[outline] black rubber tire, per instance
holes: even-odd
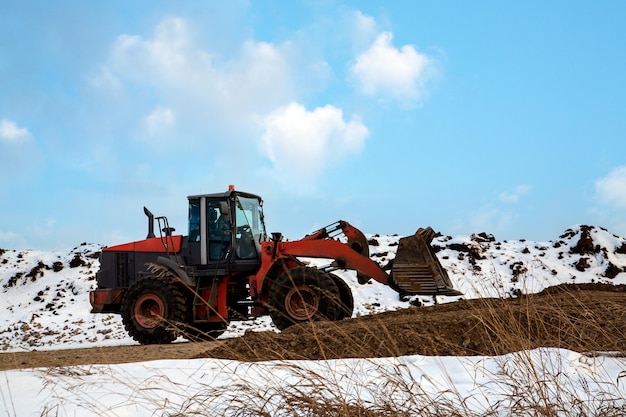
[[[129,334],[133,339],[142,344],[166,344],[175,340],[182,332],[186,325],[187,311],[187,301],[182,289],[170,278],[166,277],[147,276],[140,279],[126,291],[122,301],[121,312],[124,325]]]
[[[341,320],[345,318],[351,318],[354,310],[354,300],[352,292],[350,288],[346,282],[335,274],[329,273],[328,274],[333,280],[337,286],[339,291],[340,297],[338,301],[339,305],[339,312],[336,320]]]
[[[337,301],[340,297],[339,289],[330,275],[314,268],[296,267],[281,274],[272,285],[269,292],[270,315],[274,324],[279,330],[283,330],[295,324],[304,322],[322,320],[337,320],[339,313],[339,306]]]

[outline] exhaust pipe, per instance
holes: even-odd
[[[154,216],[144,205],[144,212],[145,214],[148,218],[148,232],[147,239],[156,237],[154,233]]]

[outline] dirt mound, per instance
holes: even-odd
[[[478,299],[428,307],[418,307],[336,322],[319,322],[291,327],[279,334],[271,332],[248,332],[243,337],[225,341],[209,351],[197,356],[252,361],[287,359],[324,359],[352,357],[378,357],[412,355],[497,355],[539,347],[563,348],[581,352],[594,351],[626,351],[626,294],[624,286],[614,286],[598,284],[562,285],[536,294],[513,299]]]
[[[626,352],[626,287],[595,283],[576,285],[571,284],[551,287],[537,294],[508,299],[490,298],[467,300],[425,307],[415,307],[334,322],[318,322],[290,327],[281,333],[248,331],[243,337],[200,343],[178,343],[165,345],[102,347],[98,348],[0,354],[0,370],[20,368],[47,367],[103,363],[121,363],[165,359],[182,359],[210,357],[246,361],[259,361],[289,359],[323,359],[355,357],[381,357],[411,355],[497,355],[540,347],[564,348],[580,352],[605,351]]]

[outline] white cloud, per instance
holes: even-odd
[[[299,173],[315,179],[329,166],[330,161],[337,162],[361,149],[369,131],[357,117],[344,117],[342,110],[331,105],[322,106],[310,111],[295,103],[301,96],[305,97],[324,89],[331,74],[329,64],[316,54],[307,54],[306,41],[297,36],[278,43],[262,42],[249,38],[231,50],[216,50],[196,36],[196,29],[185,19],[172,18],[162,21],[149,36],[129,34],[118,36],[113,45],[108,61],[98,69],[98,74],[92,81],[93,87],[121,86],[119,97],[130,100],[125,106],[133,113],[123,116],[136,119],[138,139],[156,150],[161,146],[169,146],[170,141],[158,141],[160,133],[162,139],[176,137],[181,149],[211,146],[213,163],[207,170],[217,172],[216,164],[249,161],[257,166],[259,156],[270,159],[272,173]]]
[[[462,229],[462,233],[475,233],[484,232],[491,233],[497,236],[498,234],[508,230],[513,223],[515,218],[515,214],[507,210],[502,210],[501,208],[491,204],[487,204],[482,206],[477,210],[469,214],[468,219],[463,221],[463,225],[468,227]]]
[[[621,209],[626,208],[626,166],[621,166],[614,169],[605,177],[598,179],[595,183],[596,194],[600,202]]]
[[[18,236],[15,232],[7,231],[9,232],[4,232],[0,231],[0,242],[8,242],[16,240],[18,237]]]
[[[170,75],[178,79],[182,74],[177,72],[189,63],[190,42],[186,22],[182,19],[175,18],[166,20],[156,26],[153,39],[145,39],[137,35],[119,35],[113,47],[113,59],[117,69],[128,75],[154,77],[156,75]]]
[[[499,201],[506,203],[516,203],[519,199],[530,191],[532,187],[525,185],[519,185],[511,192],[502,192],[499,196]]]
[[[345,121],[341,109],[328,105],[309,111],[298,103],[292,103],[271,113],[262,121],[264,132],[262,139],[262,152],[271,162],[275,173],[287,180],[296,180],[301,183],[303,177],[309,180],[313,179],[330,164],[337,163],[350,154],[359,153],[369,133],[367,129],[356,116],[349,121]]]
[[[351,20],[353,41],[358,48],[364,49],[370,45],[373,39],[375,39],[378,31],[376,22],[372,17],[364,15],[361,11],[354,11],[351,15]]]
[[[481,206],[477,209],[468,213],[468,216],[455,227],[458,233],[470,233],[487,232],[496,235],[509,231],[519,217],[520,213],[512,209],[511,204],[516,203],[524,196],[532,190],[531,186],[522,184],[514,187],[512,191],[507,191],[503,192],[498,195],[498,201],[490,202]]]
[[[27,239],[25,239],[25,236],[22,236],[17,233],[12,231],[8,231],[4,232],[0,230],[0,248],[10,248],[27,247]]]
[[[168,108],[164,108],[158,107],[144,119],[144,123],[146,130],[149,135],[155,135],[165,129],[169,128],[175,124],[175,116],[172,110]]]
[[[0,138],[9,141],[17,141],[26,139],[30,137],[30,133],[27,128],[20,127],[14,122],[6,119],[0,120]]]
[[[207,126],[230,123],[240,127],[244,121],[252,121],[252,114],[264,114],[297,96],[299,87],[310,88],[310,83],[328,78],[329,68],[324,62],[312,62],[296,45],[289,41],[279,44],[249,40],[241,44],[240,48],[220,54],[203,47],[193,35],[193,31],[186,19],[172,18],[164,21],[157,26],[152,37],[145,37],[134,35],[120,35],[113,46],[110,61],[100,72],[99,80],[104,83],[119,80],[126,82],[129,88],[136,86],[148,86],[179,115],[186,115]]]
[[[3,118],[0,122],[0,201],[5,196],[3,196],[9,189],[30,182],[40,168],[41,156],[40,152],[36,145],[35,141],[30,140],[31,134],[26,127],[20,127],[13,121]],[[15,174],[19,171],[19,175]]]
[[[424,54],[419,53],[412,45],[405,45],[399,49],[395,48],[392,44],[393,35],[389,32],[384,32],[378,36],[369,48],[356,57],[356,61],[350,70],[352,76],[361,92],[366,95],[397,99],[402,102],[415,102],[423,98],[426,81],[432,77],[434,69],[434,61]]]
[[[111,71],[107,66],[102,66],[98,73],[88,78],[88,82],[95,88],[101,90],[114,93],[121,91],[123,87],[121,82]]]

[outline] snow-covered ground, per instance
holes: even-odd
[[[240,401],[273,414],[295,415],[279,402],[280,390],[290,386],[305,387],[304,381],[319,378],[333,399],[367,403],[390,399],[401,405],[407,396],[440,405],[449,402],[482,414],[498,408],[506,415],[512,386],[501,379],[509,377],[517,381],[554,378],[555,387],[571,386],[578,397],[556,399],[592,405],[612,396],[623,404],[626,362],[622,358],[603,357],[592,359],[577,353],[553,349],[541,349],[501,357],[453,358],[412,356],[392,359],[280,362],[250,364],[210,359],[153,362],[119,365],[100,365],[1,372],[0,377],[0,410],[5,409],[8,416],[37,415],[109,415],[116,416],[191,415],[200,408],[203,416],[225,414]],[[10,352],[135,344],[125,333],[119,316],[110,314],[90,314],[88,291],[94,288],[100,245],[82,244],[70,250],[55,252],[0,250],[0,352]],[[626,283],[626,240],[603,229],[578,225],[564,232],[560,237],[548,242],[500,241],[487,234],[436,238],[432,244],[454,284],[467,297],[510,297],[563,283],[606,282],[617,285]],[[359,286],[353,273],[339,272],[354,291],[355,316],[406,307],[414,300],[401,301],[393,290],[375,282]],[[371,257],[383,265],[393,258],[399,237],[369,235]],[[261,318],[251,321],[233,323],[222,337],[235,337],[246,330],[272,330],[270,319]],[[390,377],[406,388],[387,393],[382,385]],[[537,375],[525,375],[519,361],[536,364]],[[459,297],[439,297],[438,302],[454,302]],[[430,297],[419,297],[423,304],[433,303]],[[564,395],[556,391],[546,396]]]
[[[436,357],[414,356],[372,359],[348,359],[324,361],[290,361],[250,363],[214,359],[168,360],[118,365],[98,365],[2,372],[0,380],[0,408],[9,416],[218,416],[240,415],[253,416],[313,416],[317,405],[334,405],[341,412],[343,403],[381,410],[394,410],[401,415],[493,415],[500,416],[523,415],[586,416],[623,415],[624,409],[611,412],[614,407],[623,407],[626,393],[626,365],[623,359],[599,356],[592,358],[571,351],[551,349],[536,350],[496,357]],[[556,406],[547,415],[535,408],[543,401]]]

